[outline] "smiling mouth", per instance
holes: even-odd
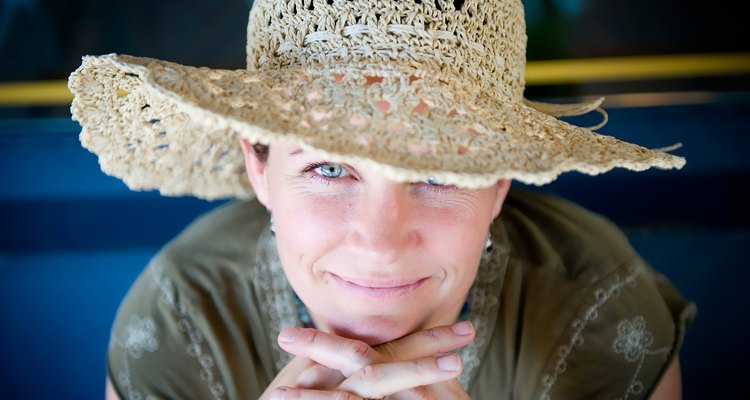
[[[335,274],[329,273],[342,289],[349,293],[357,296],[382,299],[387,298],[395,298],[403,296],[415,290],[427,281],[428,277],[412,279],[388,280],[373,280],[339,276]]]

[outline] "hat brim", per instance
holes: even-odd
[[[85,147],[98,155],[103,172],[120,178],[134,190],[158,189],[164,195],[191,195],[208,199],[252,196],[236,136],[260,143],[292,142],[332,162],[371,164],[395,181],[420,181],[429,177],[446,184],[470,188],[486,187],[503,178],[539,185],[550,182],[563,172],[574,171],[595,175],[620,167],[638,171],[650,168],[682,168],[684,158],[632,144],[567,123],[511,98],[497,98],[483,89],[461,79],[457,72],[414,65],[382,64],[355,68],[344,65],[297,66],[272,70],[220,70],[191,67],[153,59],[112,54],[98,57],[85,57],[82,66],[71,75],[68,86],[75,96],[70,111],[82,127],[81,140]]]

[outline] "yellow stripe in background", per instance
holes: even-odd
[[[750,53],[718,53],[713,54],[664,55],[539,61],[528,62],[526,72],[526,82],[527,86],[542,85],[577,84],[583,83],[695,77],[750,74]],[[18,82],[0,83],[0,106],[63,106],[70,103],[72,96],[67,88],[65,80],[52,80],[50,81]]]
[[[64,80],[51,80],[49,81],[17,82],[0,83],[0,106],[52,106],[65,105],[70,103],[73,97],[67,87],[67,82]]]
[[[675,78],[745,74],[750,73],[750,53],[719,53],[715,54],[669,55],[562,60],[540,61],[527,63],[526,77],[527,85],[547,85],[596,82]]]

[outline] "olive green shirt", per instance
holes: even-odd
[[[686,328],[695,316],[695,306],[681,297],[674,287],[636,254],[620,230],[609,221],[557,197],[512,189],[491,229],[493,249],[483,256],[477,278],[467,298],[468,314],[478,333],[473,343],[460,351],[465,367],[460,379],[473,399],[631,399],[648,397],[678,351]],[[133,285],[121,305],[113,326],[108,353],[108,374],[122,399],[256,399],[290,358],[275,342],[279,331],[289,325],[301,326],[299,304],[282,272],[265,209],[255,201],[229,203],[200,218],[158,253]]]

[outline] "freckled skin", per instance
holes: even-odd
[[[297,294],[306,305],[314,322],[319,329],[347,337],[361,339],[372,345],[396,339],[412,332],[454,322],[476,275],[490,223],[499,213],[510,183],[503,180],[488,188],[469,190],[431,185],[425,182],[400,183],[389,180],[378,171],[366,166],[343,165],[339,177],[326,177],[321,168],[304,170],[326,161],[313,154],[302,152],[293,145],[273,144],[266,163],[259,162],[247,144],[243,142],[248,173],[258,198],[274,215],[278,251],[286,275]],[[372,290],[378,294],[375,299],[367,289],[363,296],[356,285],[342,283],[341,278],[357,282],[363,286],[398,286],[406,281],[409,290]]]

